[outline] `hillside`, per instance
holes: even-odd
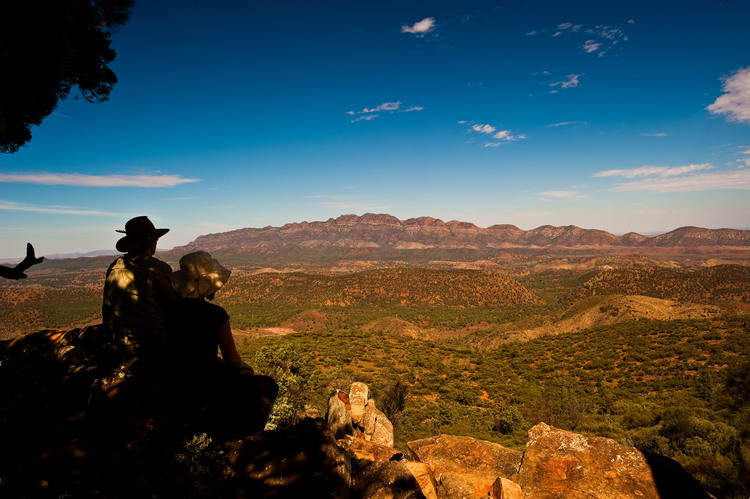
[[[657,267],[629,268],[612,269],[602,272],[585,282],[579,292],[580,296],[593,296],[604,294],[642,295],[665,299],[701,303],[711,303],[732,302],[743,305],[750,303],[750,267],[738,265],[719,265],[694,271],[671,268]]]
[[[516,281],[501,274],[486,271],[417,269],[386,269],[339,275],[329,275],[298,273],[267,273],[241,277],[231,281],[222,294],[223,301],[230,303],[261,301],[306,306],[342,306],[362,304],[375,305],[417,305],[464,307],[492,307],[541,303],[540,299]]]

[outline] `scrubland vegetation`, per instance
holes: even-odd
[[[745,383],[750,373],[750,319],[727,318],[710,321],[634,321],[607,328],[533,340],[525,343],[511,342],[484,352],[465,342],[431,342],[391,333],[376,333],[358,329],[293,334],[241,344],[241,353],[263,372],[274,356],[277,376],[293,379],[283,398],[284,413],[289,419],[295,410],[309,405],[325,412],[327,397],[334,388],[346,389],[353,380],[368,382],[379,405],[392,408],[399,397],[393,391],[398,382],[405,392],[404,409],[386,412],[396,423],[396,444],[443,433],[473,436],[522,450],[528,428],[539,422],[585,434],[602,436],[676,459],[718,497],[747,497],[750,471],[750,390]],[[300,374],[310,390],[298,391]],[[288,396],[297,388],[297,396]]]
[[[605,437],[674,458],[719,498],[747,498],[750,490],[750,317],[747,313],[750,266],[722,265],[698,270],[650,267],[503,273],[478,270],[399,268],[340,274],[237,272],[216,299],[230,313],[242,356],[260,372],[274,376],[282,388],[271,422],[275,427],[290,423],[296,410],[312,406],[325,413],[327,396],[336,388],[347,389],[352,381],[364,381],[373,391],[378,405],[394,423],[397,447],[410,440],[446,433],[471,436],[519,449],[526,443],[526,431],[538,421],[580,433]],[[100,298],[96,271],[74,284],[57,272],[32,284],[2,283],[0,313],[3,339],[49,327],[70,327],[99,318]],[[646,296],[721,310],[700,318],[673,317],[666,321],[622,315],[613,297],[619,295]],[[512,341],[510,333],[577,318],[592,312],[613,322],[555,336],[548,334],[525,341]],[[288,333],[280,336],[244,333],[277,327]]]

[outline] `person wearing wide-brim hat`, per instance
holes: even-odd
[[[198,405],[206,404],[214,410],[199,409],[204,414],[209,431],[228,433],[245,429],[256,431],[264,428],[278,391],[278,386],[273,378],[254,375],[253,369],[242,360],[237,350],[232,334],[229,315],[222,307],[206,300],[212,300],[216,292],[226,284],[231,273],[206,251],[198,251],[183,256],[179,261],[180,269],[171,274],[172,285],[179,297],[172,308],[168,339],[168,350],[174,369],[169,370],[180,373],[181,382],[190,388],[185,398]],[[221,351],[223,361],[217,358],[217,350]]]
[[[163,351],[166,339],[166,308],[177,299],[170,283],[171,268],[168,264],[153,257],[155,253],[158,239],[167,233],[170,229],[156,228],[146,215],[130,219],[125,226],[125,230],[115,230],[126,235],[116,242],[116,249],[126,254],[116,259],[107,270],[104,288],[102,313],[104,325],[108,327],[119,350],[128,355],[144,358],[155,358]]]

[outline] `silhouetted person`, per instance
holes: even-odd
[[[29,243],[27,243],[27,251],[25,259],[12,268],[0,265],[0,276],[4,278],[18,280],[28,277],[24,272],[32,266],[41,263],[44,259],[44,257],[36,258],[33,246]]]
[[[141,359],[155,360],[163,353],[166,337],[165,309],[175,301],[176,296],[170,282],[171,268],[168,264],[153,257],[158,239],[170,230],[162,228],[156,229],[147,216],[139,216],[128,221],[125,226],[125,231],[116,231],[125,234],[116,244],[117,250],[126,253],[114,261],[108,268],[104,285],[102,315],[104,325],[109,328],[116,346],[121,353]]]
[[[265,425],[278,392],[278,386],[272,377],[254,375],[252,367],[243,362],[238,352],[232,335],[229,315],[221,306],[208,302],[227,281],[231,272],[204,250],[184,255],[180,260],[180,269],[172,274],[172,285],[180,297],[171,309],[168,343],[171,370],[176,380],[184,386],[184,401],[193,405],[193,409],[203,413],[199,422],[208,426],[207,430],[226,435],[262,430]],[[223,361],[217,358],[217,348],[221,351]]]

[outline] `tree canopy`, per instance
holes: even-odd
[[[115,57],[110,38],[112,31],[128,20],[134,0],[7,0],[0,3],[0,66],[4,74],[0,80],[0,152],[12,154],[31,139],[30,127],[41,123],[43,119],[53,112],[59,101],[66,98],[75,86],[87,102],[97,103],[107,100],[117,78],[108,65]]]

